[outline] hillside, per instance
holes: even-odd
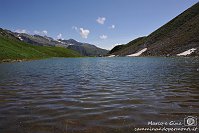
[[[80,53],[81,55],[86,56],[102,56],[106,55],[109,51],[95,46],[95,45],[90,44],[86,43],[82,43],[77,41],[73,39],[68,39],[70,40],[58,40],[63,44],[67,45],[67,48],[74,50]]]
[[[7,30],[8,33],[14,36],[19,39],[19,40],[30,44],[36,46],[57,46],[67,48],[76,51],[82,55],[83,56],[102,56],[107,54],[108,52],[108,50],[102,49],[91,44],[79,42],[73,39],[65,40],[60,40],[62,39],[56,40],[50,37],[37,35],[31,35],[23,33],[17,33]]]
[[[80,54],[72,50],[71,50],[64,48],[58,47],[40,46],[34,46],[21,41],[16,38],[11,34],[2,29],[0,29],[0,61],[7,60],[11,60],[30,59],[36,59],[52,57],[76,57],[80,56]]]
[[[190,54],[190,56],[199,56],[199,3],[198,3],[196,4],[179,15],[166,24],[161,27],[146,37],[140,38],[137,39],[132,41],[125,45],[122,45],[114,47],[109,53],[110,54],[122,56],[127,55],[133,54],[145,48],[148,49],[142,53],[141,56],[175,56],[181,53],[191,49],[194,49],[193,53]]]
[[[40,46],[58,46],[59,44],[60,43],[52,38],[45,36],[35,35],[31,35],[23,33],[17,34],[19,33],[15,33],[16,37],[20,39],[22,41],[33,45]]]
[[[135,52],[141,48],[143,43],[146,41],[146,37],[140,37],[126,44],[122,45],[118,45],[113,48],[109,53],[111,54],[123,56],[130,54]]]

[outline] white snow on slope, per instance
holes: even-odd
[[[106,56],[109,57],[115,57],[115,55],[109,55],[111,56]]]
[[[18,37],[22,42],[23,40],[19,35]]]
[[[59,40],[56,40],[60,43],[64,44],[66,43]]]
[[[126,55],[130,57],[133,56],[139,56],[148,49],[146,48],[143,49],[136,53],[128,55]]]
[[[184,56],[188,55],[192,53],[197,49],[195,48],[191,48],[193,49],[190,49],[186,51],[179,54],[176,55],[178,56]]]

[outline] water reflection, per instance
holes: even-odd
[[[71,58],[66,59],[62,58],[16,63],[0,64],[0,131],[5,132],[13,132],[17,133],[26,132],[48,133],[59,132],[57,133],[68,132],[132,132],[133,127],[146,125],[147,121],[170,120],[177,120],[182,119],[188,115],[198,116],[199,102],[199,73],[197,70],[199,67],[199,58],[122,58],[79,58],[75,59]]]

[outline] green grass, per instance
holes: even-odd
[[[113,53],[119,54],[126,53],[126,51],[128,51],[137,47],[142,44],[146,41],[146,37],[140,37],[126,44],[122,45],[118,45],[113,48],[109,53],[110,54],[115,54]]]
[[[156,39],[160,40],[161,39],[168,34],[169,34],[174,31],[178,29],[181,30],[183,28],[187,28],[184,26],[188,26],[184,24],[188,23],[192,23],[192,21],[196,21],[191,19],[195,18],[194,19],[198,16],[199,12],[199,3],[197,3],[190,8],[180,14],[170,21],[153,32],[148,36],[148,38],[152,38],[154,40],[158,40]],[[198,24],[196,24],[195,27],[198,28]]]
[[[35,46],[25,43],[13,38],[9,38],[4,36],[0,36],[0,62],[1,60],[10,59],[14,60],[17,59],[39,59],[53,57],[80,57],[80,54],[72,50],[67,49],[65,48],[57,47],[39,46]]]
[[[199,2],[194,5],[170,21],[153,32],[149,35],[145,37],[138,38],[126,44],[122,45],[115,46],[109,53],[110,54],[119,55],[121,56],[130,54],[134,53],[143,48],[147,47],[147,51],[142,54],[142,55],[147,56],[165,56],[169,55],[172,56],[187,50],[188,49],[195,47],[196,49],[199,45],[199,23],[198,25],[199,19]],[[199,55],[199,52],[195,51],[198,53],[195,55]]]

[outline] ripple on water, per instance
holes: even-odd
[[[0,64],[0,132],[13,132],[17,133],[26,132],[49,133],[60,132],[58,133],[71,132],[79,133],[82,132],[93,132],[98,133],[107,132],[120,132],[131,133],[136,126],[146,126],[148,121],[182,120],[187,115],[199,116],[199,102],[199,83],[198,62],[192,58],[123,58],[84,58],[74,59],[70,58],[66,59],[62,58],[7,64]]]

